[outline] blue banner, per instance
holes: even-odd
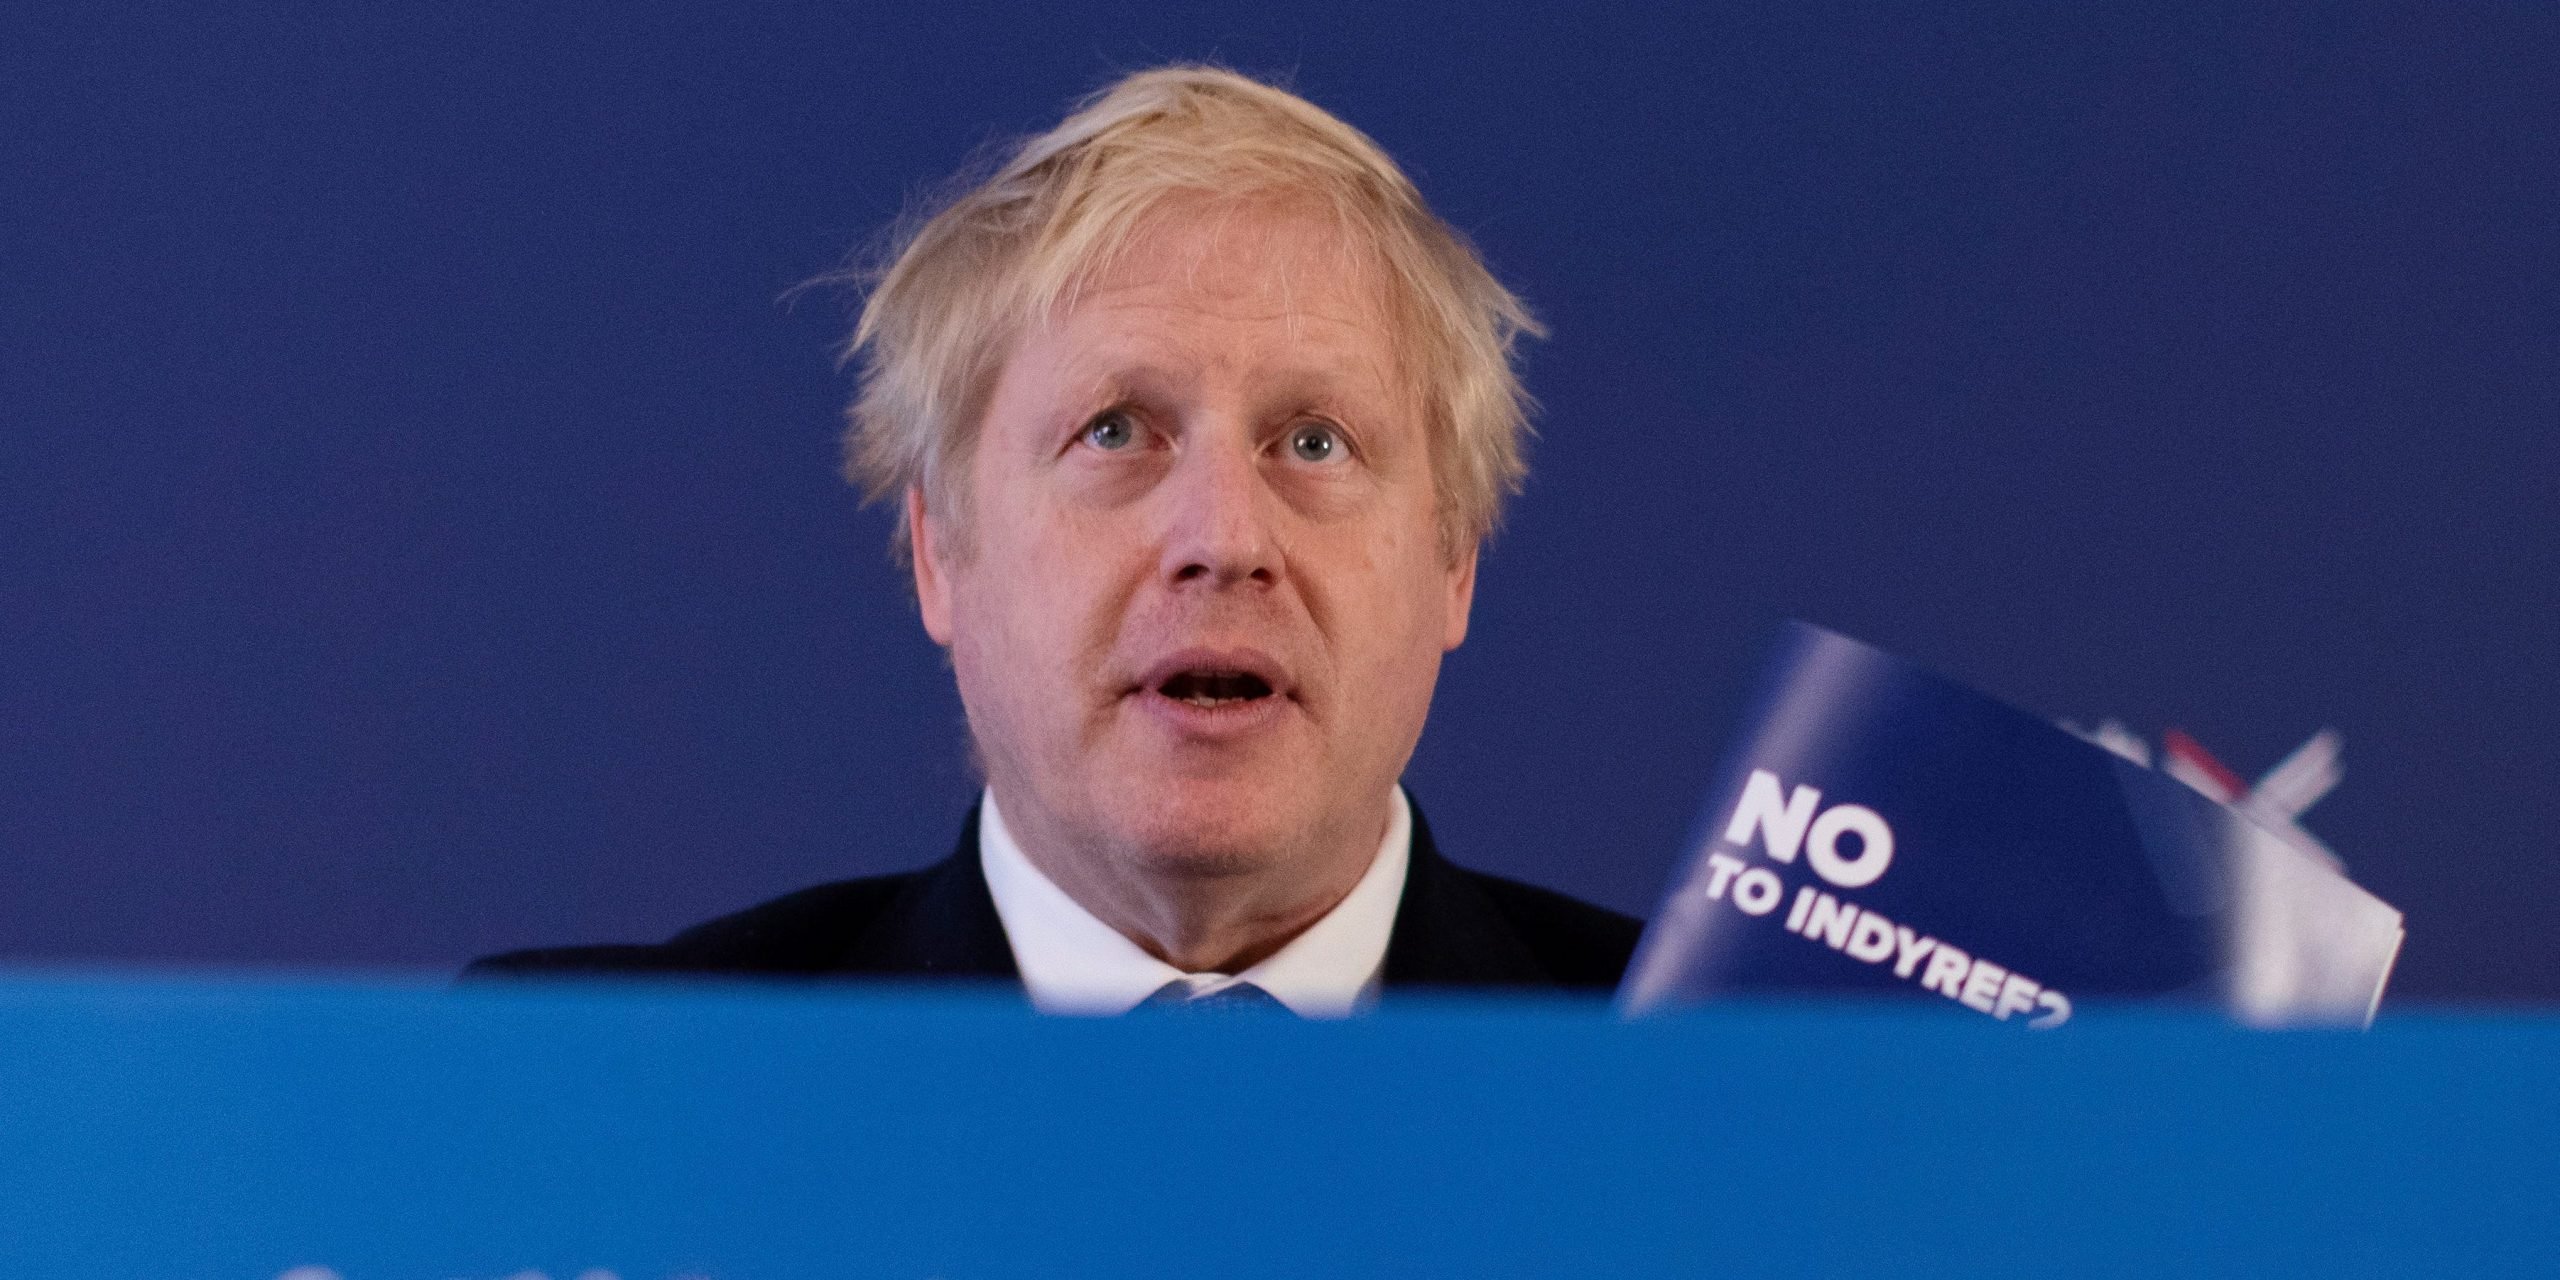
[[[998,1280],[1069,1277],[2019,1276],[2527,1275],[2547,1273],[2560,1152],[2560,1021],[2388,1013],[2370,1035],[2247,1034],[2208,1017],[2085,1005],[2066,1034],[2025,1036],[1947,1001],[1853,1010],[1738,1002],[1683,1016],[1619,1021],[1593,1002],[1426,999],[1347,1021],[1037,1018],[1014,993],[515,984],[449,993],[346,982],[83,980],[0,972],[0,1257],[11,1280],[178,1277],[212,1280]]]

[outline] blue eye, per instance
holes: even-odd
[[[1312,463],[1323,463],[1331,461],[1346,451],[1346,446],[1337,429],[1328,424],[1308,423],[1295,428],[1290,432],[1289,443],[1293,455],[1301,461]]]
[[[1125,412],[1116,409],[1106,411],[1089,422],[1083,430],[1082,440],[1093,448],[1104,451],[1120,451],[1136,441],[1136,426]]]

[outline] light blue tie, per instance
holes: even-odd
[[[1179,978],[1164,985],[1137,1006],[1137,1011],[1159,1010],[1184,1014],[1275,1014],[1295,1016],[1287,1006],[1262,988],[1250,983],[1237,983],[1203,995],[1192,996],[1189,984]]]

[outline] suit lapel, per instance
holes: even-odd
[[[948,858],[915,874],[891,899],[845,958],[841,972],[883,976],[905,976],[1019,981],[1019,973],[984,876],[978,845],[979,810],[973,805],[963,823],[957,846]]]
[[[1417,805],[1413,812],[1412,842],[1405,887],[1395,920],[1382,975],[1382,985],[1388,988],[1469,987],[1508,987],[1554,985],[1554,977],[1536,959],[1506,916],[1470,873],[1442,858]]]

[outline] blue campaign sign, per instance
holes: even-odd
[[[1826,992],[1945,999],[1994,1018],[2049,1029],[2069,1021],[2075,998],[2163,999],[2218,1008],[2255,1024],[2360,1024],[2370,1018],[2401,941],[2400,914],[2346,880],[2317,850],[2166,775],[1879,650],[1799,622],[1782,631],[1761,686],[1709,791],[1688,866],[1650,926],[1626,983],[1626,1003],[1639,1010],[1742,993]]]
[[[1274,1018],[1039,1020],[1012,997],[933,997],[882,990],[520,987],[447,992],[354,985],[73,981],[0,980],[0,1261],[9,1275],[476,1280],[844,1277],[1231,1276],[2524,1274],[2548,1269],[2548,1207],[2560,1187],[2559,1022],[2390,1016],[2369,1035],[2245,1032],[2209,1018],[2083,1008],[2070,1035],[2023,1037],[1950,1005],[1795,1008],[1755,1004],[1624,1022],[1589,1004],[1424,1002],[1333,1025]]]

